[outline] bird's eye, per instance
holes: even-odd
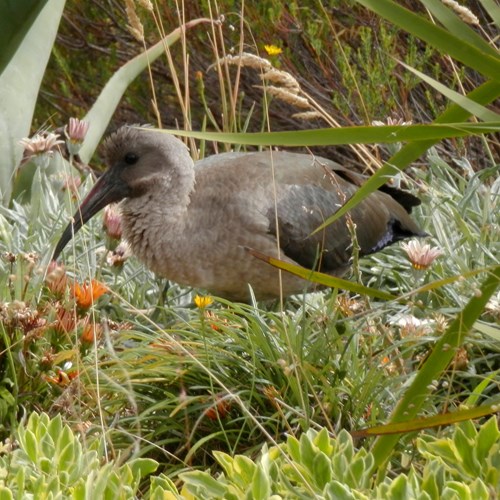
[[[136,153],[130,152],[129,152],[124,156],[124,160],[126,164],[131,165],[135,164],[138,161],[139,157]]]

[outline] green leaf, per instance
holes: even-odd
[[[137,458],[127,462],[127,464],[130,468],[132,474],[135,479],[145,478],[144,477],[155,472],[159,465],[157,461],[152,459],[146,458]]]
[[[386,162],[382,168],[381,168],[364,183],[354,194],[334,215],[330,217],[313,232],[316,233],[345,214],[371,193],[378,189],[383,185],[386,184],[388,179],[405,169],[411,162],[416,160],[439,140],[420,140],[412,142],[406,145]],[[474,90],[467,95],[468,98],[484,105],[492,102],[500,96],[500,86],[497,82],[489,81]],[[449,123],[467,119],[469,113],[458,105],[452,104],[436,119],[434,123]]]
[[[318,434],[314,437],[314,444],[324,453],[329,457],[331,456],[334,450],[334,446],[332,445],[332,441],[326,427],[323,427]]]
[[[500,446],[500,431],[499,431],[496,417],[491,417],[487,422],[481,425],[476,439],[475,450],[475,455],[480,463],[484,463],[494,445]]]
[[[262,146],[283,146],[294,147],[357,144],[376,143],[397,143],[411,141],[439,140],[454,137],[464,137],[469,135],[487,133],[497,133],[500,129],[500,121],[489,121],[485,123],[437,123],[422,125],[390,126],[356,126],[337,128],[325,128],[294,131],[247,133],[234,133],[202,132],[179,130],[155,129],[160,133],[233,144]]]
[[[426,19],[421,15],[412,12],[391,0],[356,0],[356,2],[363,5],[387,20],[400,27],[405,31],[416,36],[437,49],[443,54],[447,54],[491,79],[500,82],[500,61],[497,55],[489,50],[485,51],[484,47],[479,48],[468,40],[463,40],[460,34],[455,35]]]
[[[326,454],[320,451],[315,455],[313,463],[313,470],[311,476],[313,480],[319,488],[323,489],[332,479],[332,466],[331,461]]]
[[[287,439],[287,449],[290,456],[294,462],[301,463],[301,457],[300,444],[298,440],[293,436],[288,434]]]
[[[199,471],[188,472],[179,474],[180,478],[186,483],[188,490],[194,494],[197,488],[200,488],[204,495],[208,496],[205,498],[222,498],[228,489],[227,486],[219,482],[207,473]]]
[[[329,483],[323,492],[325,498],[329,500],[356,500],[363,497],[359,495],[354,495],[351,490],[347,485],[336,480]],[[363,498],[368,498],[367,496]]]
[[[409,491],[408,484],[408,479],[406,475],[400,474],[397,478],[392,481],[388,490],[388,498],[391,498],[391,500],[407,500],[408,498],[412,498],[411,492]]]
[[[441,495],[440,500],[453,500],[457,499],[464,500],[477,500],[473,499],[471,494],[470,489],[467,484],[461,482],[455,481],[448,481],[442,491]]]
[[[399,63],[404,67],[416,75],[450,100],[458,105],[473,115],[485,121],[499,121],[500,115],[457,92],[447,87],[436,80],[400,61]]]
[[[38,462],[38,445],[36,437],[34,433],[29,430],[25,430],[23,433],[24,440],[22,442],[20,438],[22,449],[27,455],[34,465]]]
[[[0,75],[0,93],[2,97],[0,101],[0,202],[5,205],[10,201],[11,185],[14,170],[21,160],[22,152],[22,147],[17,144],[20,139],[29,135],[33,114],[37,99],[40,86],[51,51],[65,4],[65,0],[48,0],[39,12],[38,7],[28,8],[33,3],[25,4],[26,10],[21,7],[17,7],[11,11],[19,18],[2,18],[0,27],[5,24],[17,26],[17,31],[10,34],[11,43],[17,46],[15,51],[11,50],[9,60],[3,62],[3,70]],[[25,17],[28,12],[37,18]]]
[[[255,500],[266,500],[270,497],[271,493],[271,487],[269,479],[266,474],[262,467],[257,466],[254,473],[251,484],[252,484],[251,491]]]
[[[237,480],[235,479],[240,478],[242,482],[242,487],[251,484],[253,476],[254,477],[257,466],[251,459],[243,455],[239,455],[234,458],[233,466],[234,464],[233,474],[232,479]],[[238,484],[240,484],[240,481],[234,481]]]
[[[500,5],[494,0],[480,0],[481,3],[483,7],[488,13],[489,15],[493,20],[497,27],[498,28],[500,29]]]
[[[1,484],[0,485],[0,500],[13,500],[13,495],[10,489],[5,486]]]
[[[47,0],[25,0],[21,1],[13,0],[4,0],[0,5],[0,47],[2,47],[0,54],[0,75],[12,58],[41,11],[47,2]]]
[[[479,50],[488,54],[494,57],[498,56],[496,49],[483,38],[458,16],[450,7],[446,7],[441,0],[420,0],[434,17],[453,35],[460,40],[474,46]]]
[[[497,341],[500,341],[500,326],[489,323],[482,321],[476,321],[473,326],[473,328],[481,333],[490,337]]]
[[[480,464],[474,456],[474,446],[475,442],[467,437],[460,427],[455,430],[454,439],[455,446],[460,456],[464,468],[471,478],[479,475],[481,469]]]
[[[362,295],[385,300],[395,300],[396,296],[378,289],[366,287],[360,284],[339,278],[323,273],[310,270],[303,267],[286,262],[263,254],[253,249],[248,249],[248,252],[253,256],[268,263],[273,266],[301,277],[308,281],[334,288],[338,288],[344,290],[348,290]]]
[[[69,442],[63,449],[58,452],[57,457],[57,465],[59,473],[65,472],[72,473],[76,466],[77,466],[76,461],[79,457],[76,456],[75,451],[75,446],[73,442]]]
[[[481,479],[478,478],[474,481],[468,485],[470,489],[473,500],[491,500],[490,492],[487,486]],[[493,484],[493,489],[496,488],[496,484]]]
[[[213,454],[218,463],[223,467],[225,474],[229,477],[233,477],[234,473],[234,458],[228,454],[214,449]]]
[[[301,462],[310,472],[314,473],[314,459],[317,452],[314,446],[310,437],[306,434],[302,434],[299,441],[300,445],[300,450]]]
[[[478,407],[458,410],[454,412],[439,414],[434,416],[415,419],[402,422],[398,422],[352,431],[351,434],[357,438],[375,435],[385,435],[407,433],[434,427],[439,427],[478,418],[496,413],[498,409],[497,405],[491,404]]]

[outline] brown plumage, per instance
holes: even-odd
[[[352,244],[344,216],[314,236],[308,236],[356,191],[365,178],[323,158],[288,152],[228,153],[208,157],[194,165],[184,144],[173,136],[146,129],[124,126],[112,135],[105,144],[105,155],[109,168],[99,179],[74,216],[74,224],[67,227],[56,248],[54,258],[58,256],[73,234],[89,219],[107,204],[122,200],[123,232],[135,255],[157,274],[183,285],[206,289],[217,295],[237,300],[249,300],[249,284],[259,300],[271,299],[280,296],[278,270],[248,254],[247,247],[265,254],[339,276],[349,268]],[[425,235],[408,214],[412,207],[419,204],[419,200],[411,195],[388,187],[387,192],[379,191],[373,193],[348,213],[356,226],[356,234],[361,256],[373,253],[396,241],[412,236]],[[305,291],[309,283],[287,273],[282,273],[282,288],[284,296]]]

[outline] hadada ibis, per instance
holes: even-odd
[[[121,201],[123,234],[135,255],[157,274],[179,284],[207,290],[216,295],[238,301],[248,301],[250,284],[258,301],[280,297],[280,286],[284,296],[305,292],[312,284],[283,271],[281,281],[275,268],[251,255],[247,248],[252,248],[263,254],[340,277],[349,268],[352,252],[352,238],[344,216],[311,237],[312,232],[350,198],[365,178],[323,157],[279,151],[216,154],[194,164],[184,143],[171,135],[141,127],[123,126],[105,141],[104,156],[109,167],[87,195],[57,244],[54,255],[55,260],[74,234],[95,214],[110,203]],[[385,187],[369,196],[348,213],[354,225],[360,255],[368,255],[407,237],[425,235],[408,213],[421,202],[413,195],[390,187]]]

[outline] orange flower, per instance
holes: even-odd
[[[47,382],[64,387],[69,385],[71,381],[79,376],[79,372],[76,370],[66,372],[62,370],[58,370],[56,377],[53,377],[45,375],[44,378]]]
[[[102,283],[96,280],[92,279],[89,284],[86,282],[82,285],[76,282],[73,284],[72,291],[72,295],[76,300],[77,304],[80,308],[85,309],[89,308],[96,300],[104,294],[108,292],[108,288]]]
[[[91,323],[86,323],[83,328],[83,330],[81,334],[80,339],[82,343],[91,344],[93,343],[100,337],[102,329],[100,325]]]
[[[59,307],[56,312],[57,318],[56,322],[55,327],[58,332],[67,333],[73,330],[76,325],[76,321],[75,316],[73,312],[65,309],[63,307]]]
[[[204,411],[204,415],[211,420],[216,420],[219,418],[225,418],[231,408],[231,402],[226,399],[224,399],[220,396],[216,394],[215,401],[215,405],[208,408]]]

